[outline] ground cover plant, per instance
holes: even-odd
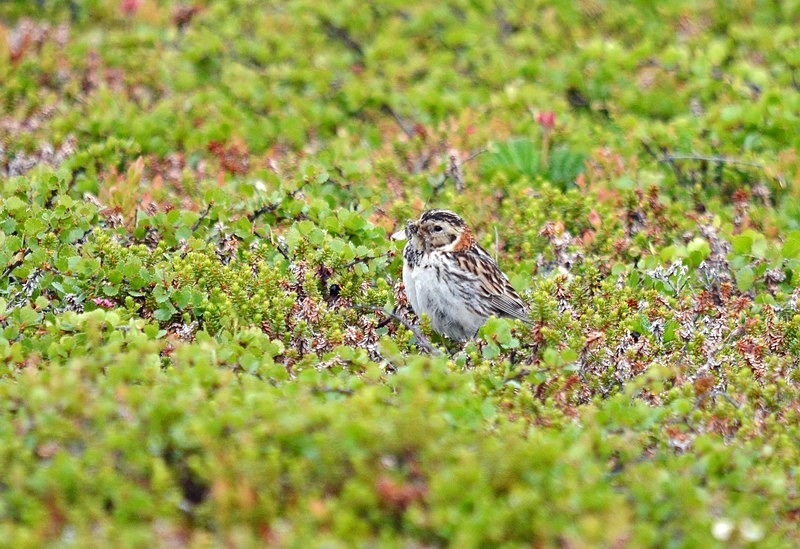
[[[104,0],[0,2],[0,357],[0,538],[15,546],[330,546],[797,547],[800,512],[800,309],[800,114],[800,4],[695,1],[531,3],[453,0],[419,3]],[[411,312],[400,286],[401,256],[389,234],[430,206],[452,209],[467,219],[530,307],[532,325],[492,318],[466,346],[443,340]]]

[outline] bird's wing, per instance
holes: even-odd
[[[491,300],[494,308],[501,313],[495,316],[506,316],[518,319],[527,323],[531,323],[527,310],[524,304],[513,288],[510,288],[513,295],[504,294],[502,295],[492,295]]]
[[[475,275],[481,296],[488,305],[490,314],[515,318],[530,323],[527,308],[519,295],[511,285],[507,277],[500,269],[492,257],[481,246],[473,245],[470,250],[459,254],[458,260],[461,268]]]

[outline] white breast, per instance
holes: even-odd
[[[419,309],[419,303],[417,297],[416,284],[416,280],[409,265],[404,262],[403,273],[403,281],[407,298],[413,310],[418,314],[420,314]]]
[[[417,315],[426,314],[430,317],[434,330],[456,340],[465,340],[473,337],[486,318],[485,316],[477,315],[467,307],[463,297],[454,288],[446,275],[446,269],[439,254],[428,254],[412,269],[404,264],[403,277],[408,299]]]

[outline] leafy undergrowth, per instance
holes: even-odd
[[[787,2],[750,9],[707,2],[617,3],[580,2],[562,6],[450,1],[414,6],[404,3],[211,1],[184,4],[146,0],[60,2],[0,3],[0,226],[0,353],[5,365],[0,376],[0,534],[14,546],[108,544],[138,546],[271,545],[492,546],[797,546],[800,541],[800,370],[800,189],[798,115],[798,7]],[[410,311],[400,285],[401,249],[386,236],[426,207],[448,207],[467,219],[530,306],[532,325],[492,318],[465,346],[443,340]],[[428,355],[406,324],[416,322],[441,353]]]

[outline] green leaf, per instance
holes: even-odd
[[[308,220],[303,220],[296,223],[295,226],[302,236],[306,236],[313,230],[316,228],[313,222]]]
[[[800,257],[800,231],[791,231],[787,236],[781,248],[781,257],[785,259],[792,259]]]
[[[542,356],[542,361],[547,365],[553,367],[561,365],[561,359],[560,354],[555,348],[549,347],[543,351]]]
[[[5,248],[8,254],[12,254],[16,252],[21,249],[23,240],[19,236],[15,235],[8,235],[5,240]]]
[[[7,211],[12,212],[16,212],[23,211],[28,209],[28,205],[26,203],[16,196],[9,196],[5,201],[4,206]]]
[[[102,287],[102,291],[104,295],[109,296],[115,296],[119,293],[119,289],[117,286],[107,285],[103,285]]]
[[[528,375],[526,380],[534,386],[539,385],[544,382],[547,378],[546,373],[542,371],[533,371]]]
[[[252,236],[252,225],[250,221],[247,217],[243,216],[238,219],[234,224],[234,233],[238,236],[242,238],[246,238]]]
[[[766,239],[763,235],[758,235],[758,237],[754,239],[753,244],[751,250],[752,254],[757,258],[762,258],[766,257],[767,252],[768,248],[768,243]]]
[[[688,262],[690,267],[697,267],[708,257],[711,251],[710,244],[704,239],[699,237],[694,239],[687,244]]]
[[[751,250],[753,243],[753,239],[752,235],[748,234],[739,234],[741,235],[736,235],[731,238],[732,250],[735,253],[740,255],[749,254]]]
[[[577,360],[579,354],[574,350],[570,348],[565,348],[567,349],[562,350],[560,354],[563,363],[571,363]]]
[[[488,340],[482,351],[482,355],[484,359],[489,360],[496,358],[501,353],[500,348],[494,341]]]
[[[735,275],[737,288],[741,291],[744,292],[748,291],[752,288],[754,280],[754,272],[752,268],[748,266],[746,266],[736,271]]]
[[[19,325],[15,324],[10,325],[3,329],[3,338],[6,340],[12,340],[16,339],[19,334]]]
[[[161,307],[155,310],[153,314],[154,318],[160,321],[166,321],[172,318],[172,317],[177,311],[170,303],[166,303]]]
[[[320,246],[323,244],[325,237],[325,232],[320,229],[316,227],[308,233],[307,237],[310,243],[316,246]]]
[[[679,323],[673,319],[671,319],[666,322],[664,329],[663,338],[664,343],[668,343],[676,339],[677,330],[679,327]]]
[[[487,340],[491,340],[503,347],[507,347],[512,344],[513,339],[511,332],[511,327],[510,323],[507,319],[503,319],[491,316],[479,330],[479,335]]]
[[[651,333],[651,324],[647,317],[643,314],[638,314],[633,320],[631,326],[631,330],[637,332],[641,334],[647,334]]]
[[[563,188],[565,184],[572,183],[580,173],[584,172],[584,165],[586,157],[583,153],[575,152],[564,146],[561,146],[554,149],[551,153],[549,160],[549,176],[551,181],[558,184]]]
[[[625,176],[621,176],[615,180],[613,184],[616,189],[621,190],[630,190],[635,188],[636,184],[634,180],[629,177]]]
[[[32,236],[36,236],[47,228],[47,224],[44,220],[39,217],[30,217],[25,221],[24,226],[24,230],[26,235]]]
[[[189,303],[191,299],[192,295],[192,290],[187,288],[183,288],[176,291],[172,294],[172,300],[176,306],[180,309],[184,309]]]
[[[141,260],[137,257],[132,257],[127,259],[121,268],[121,273],[130,280],[138,275],[142,269],[142,264]]]
[[[529,138],[514,138],[502,143],[496,144],[494,152],[489,154],[482,164],[484,171],[491,175],[498,172],[507,174],[511,178],[523,175],[533,178],[540,172],[540,162],[538,148]]]
[[[153,290],[153,297],[157,303],[164,303],[168,301],[172,293],[172,289],[161,286],[156,286]]]
[[[19,321],[21,325],[30,325],[35,323],[38,321],[39,315],[35,310],[28,305],[25,305],[18,310],[18,315]]]
[[[191,237],[192,233],[192,228],[188,226],[184,226],[179,228],[175,232],[175,238],[179,240],[187,240]]]

